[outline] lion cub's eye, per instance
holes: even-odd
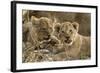
[[[46,30],[46,28],[41,28],[41,30]]]
[[[61,32],[64,33],[63,29]]]
[[[68,31],[72,33],[72,30],[71,29]]]
[[[58,27],[57,26],[56,31],[59,32],[60,28]]]

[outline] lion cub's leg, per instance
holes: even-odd
[[[80,50],[80,58],[82,59],[86,59],[91,57],[91,48],[90,41],[91,43],[90,37],[87,37],[81,36],[82,38],[82,44]]]

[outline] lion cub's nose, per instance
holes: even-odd
[[[71,37],[67,36],[66,35],[66,39],[69,39]]]

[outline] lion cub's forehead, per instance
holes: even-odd
[[[65,22],[63,23],[62,24],[62,28],[65,30],[67,30],[73,27],[71,22]]]
[[[39,20],[40,23],[42,27],[47,28],[47,27],[51,27],[52,22],[49,18],[43,17],[42,16]]]

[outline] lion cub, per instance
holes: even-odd
[[[53,34],[55,35],[53,36],[55,36],[59,39],[61,43],[59,44],[63,44],[62,49],[62,50],[66,50],[65,51],[60,53],[56,55],[55,54],[55,58],[57,58],[59,60],[70,60],[81,59],[85,59],[90,58],[91,55],[90,50],[91,52],[90,41],[90,37],[83,36],[78,33],[79,28],[79,24],[76,22],[70,23],[72,22],[64,22],[62,23],[56,23],[54,29],[55,27],[55,30]]]
[[[25,52],[24,58],[27,57],[24,61],[25,62],[29,62],[42,61],[46,61],[46,60],[50,61],[53,59],[51,58],[50,58],[53,51],[54,53],[56,46],[54,48],[54,46],[57,42],[57,40],[52,37],[51,36],[52,30],[53,32],[52,28],[52,24],[53,24],[51,20],[52,19],[50,19],[46,17],[42,17],[38,18],[34,16],[31,17],[31,22],[26,25],[28,26],[23,26],[24,30],[23,28],[23,31],[26,32],[26,28],[28,33],[27,41],[32,44],[32,47],[30,49],[28,48],[29,51]],[[35,56],[39,57],[40,58],[35,58]]]

